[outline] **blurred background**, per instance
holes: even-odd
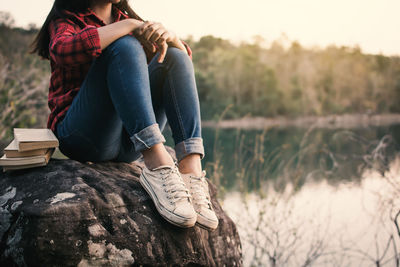
[[[400,260],[400,68],[399,1],[391,0],[378,1],[340,0],[335,1],[295,0],[272,1],[254,0],[245,1],[230,0],[189,2],[180,0],[163,1],[147,0],[130,1],[131,6],[142,18],[161,22],[187,42],[192,49],[203,122],[203,135],[206,155],[203,162],[209,178],[219,187],[219,199],[227,212],[237,224],[242,241],[245,266],[400,266]],[[48,115],[47,97],[50,74],[49,62],[28,53],[30,44],[51,8],[53,0],[32,1],[16,0],[0,3],[0,149],[11,141],[13,127],[45,128]],[[169,127],[164,132],[169,146],[174,146]],[[56,157],[64,157],[59,152]]]

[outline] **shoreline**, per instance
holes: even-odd
[[[400,124],[400,114],[394,113],[388,114],[375,114],[371,115],[367,114],[347,114],[339,115],[317,116],[307,116],[296,118],[292,118],[281,116],[272,118],[258,117],[246,117],[238,119],[234,119],[217,121],[202,121],[202,127],[211,128],[237,128],[254,129],[277,128],[287,128],[291,127],[300,128],[342,128],[346,129],[385,126]]]

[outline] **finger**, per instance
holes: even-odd
[[[163,62],[167,52],[168,45],[164,42],[165,43],[161,46],[160,55],[158,61],[160,63],[162,63]]]
[[[139,42],[140,42],[142,46],[148,50],[149,50],[154,53],[155,51],[156,53],[156,49],[154,45],[154,44],[144,39],[143,36],[139,35],[135,36]]]
[[[159,38],[165,33],[165,29],[161,28],[157,29],[156,31],[154,31],[149,40],[149,41],[154,42],[158,42]]]
[[[156,43],[159,45],[162,45],[163,43],[168,41],[170,37],[170,33],[168,32],[164,32],[158,39]]]
[[[157,50],[157,48],[154,43],[150,43],[151,47],[151,50],[154,54]]]
[[[157,23],[153,24],[152,24],[146,27],[145,32],[142,34],[145,39],[150,40],[150,38],[154,32],[158,30],[161,26],[161,24]]]
[[[150,21],[147,21],[145,22],[136,29],[136,32],[138,35],[142,35],[147,27],[155,22]]]
[[[154,45],[152,45],[154,44],[146,40],[143,40],[143,42],[141,42],[147,49],[154,53],[155,51],[156,53],[156,49]]]

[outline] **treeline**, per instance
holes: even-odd
[[[324,49],[305,48],[295,41],[288,48],[277,41],[267,48],[260,41],[251,43],[234,44],[227,40],[206,35],[199,40],[186,39],[192,49],[203,120],[210,120],[218,118],[227,106],[231,105],[224,118],[236,118],[246,116],[264,116],[268,117],[280,115],[291,116],[338,114],[345,113],[377,113],[400,112],[400,58],[380,55],[365,55],[357,48],[331,46]],[[50,73],[49,62],[29,53],[29,45],[38,31],[33,27],[29,30],[16,28],[9,24],[0,22],[0,122],[0,139],[9,138],[13,127],[45,127],[49,111],[47,105],[47,95]]]
[[[365,54],[358,48],[330,46],[324,49],[311,48],[304,48],[298,42],[294,42],[287,48],[277,41],[267,48],[262,45],[263,40],[235,45],[228,41],[210,36],[205,36],[198,41],[188,40],[194,51],[194,60],[199,91],[204,119],[213,119],[221,114],[227,105],[232,104],[225,117],[234,118],[245,116],[264,116],[268,117],[280,115],[291,116],[320,115],[350,113],[375,113],[400,112],[400,58]]]

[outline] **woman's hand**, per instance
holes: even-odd
[[[152,44],[156,44],[160,53],[158,61],[160,63],[162,63],[164,59],[169,45],[176,47],[186,52],[186,49],[175,33],[167,30],[162,24],[157,22],[147,21],[137,28],[135,32],[140,41],[145,45]],[[151,51],[155,52],[154,46]]]
[[[120,21],[116,22],[97,28],[98,34],[99,34],[100,44],[102,50],[108,46],[110,44],[119,38],[133,31],[139,27],[143,24],[143,22],[135,19],[125,19]]]

